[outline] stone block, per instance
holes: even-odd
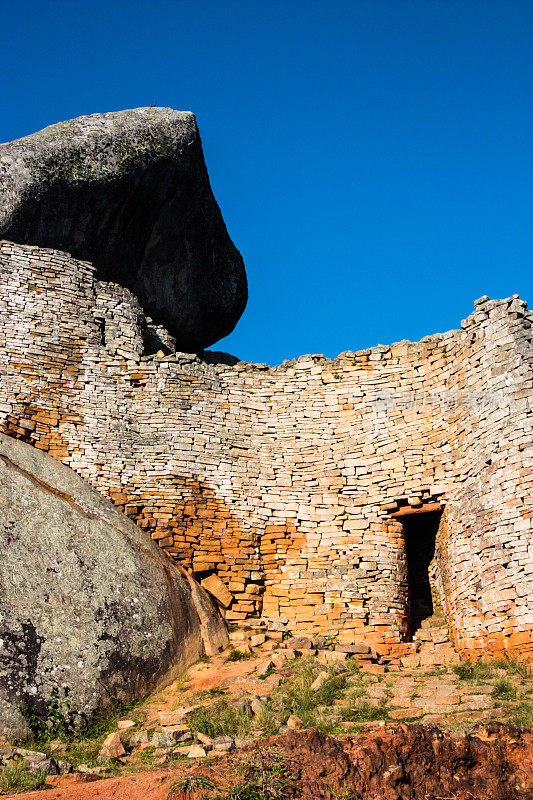
[[[120,736],[117,732],[109,734],[104,741],[99,753],[99,759],[104,759],[119,758],[125,755],[126,751],[121,741]]]

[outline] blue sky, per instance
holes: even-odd
[[[517,292],[532,304],[533,122],[532,64],[533,2],[529,0],[354,0],[205,0],[185,1],[85,0],[0,0],[3,33],[0,57],[0,141],[7,141],[77,115],[155,104],[196,112],[213,188],[230,233],[246,262],[250,293],[249,305],[235,332],[215,346],[249,360],[273,363],[309,352],[330,355],[458,327],[478,296],[504,297]]]

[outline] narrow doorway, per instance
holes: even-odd
[[[435,554],[437,533],[442,514],[442,510],[406,514],[401,520],[404,528],[409,590],[409,624],[411,636],[419,629],[423,621],[437,613],[442,613],[439,586],[439,579]]]

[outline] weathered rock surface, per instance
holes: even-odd
[[[247,282],[242,258],[231,241],[211,189],[194,114],[165,108],[141,108],[105,114],[93,114],[53,125],[31,135],[0,146],[0,236],[15,242],[62,250],[96,265],[98,279],[124,285],[137,295],[146,313],[167,327],[177,339],[178,350],[193,351],[204,348],[231,332],[244,310],[247,299]]]
[[[207,650],[229,643],[225,625],[210,597],[169,560],[155,543],[71,470],[28,445],[0,435],[0,709],[0,732],[12,737],[24,737],[28,730],[20,708],[28,707],[34,715],[47,719],[47,701],[53,700],[69,723],[80,728],[97,714],[117,702],[135,699],[173,678],[203,653],[202,633],[207,636]],[[201,598],[200,614],[196,608],[195,599]]]

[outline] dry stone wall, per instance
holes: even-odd
[[[96,281],[92,266],[61,252],[3,242],[0,246],[0,429],[48,452],[71,467],[117,504],[175,559],[200,579],[219,577],[226,590],[226,616],[230,621],[259,616],[288,630],[336,635],[343,643],[366,637],[386,652],[396,652],[409,637],[409,589],[404,520],[409,514],[442,508],[432,572],[457,647],[464,657],[504,651],[524,658],[533,653],[532,554],[533,481],[532,422],[533,385],[531,313],[517,295],[502,301],[481,298],[460,330],[342,355],[335,359],[307,355],[275,367],[172,352],[172,337],[145,317],[134,295],[118,285]]]

